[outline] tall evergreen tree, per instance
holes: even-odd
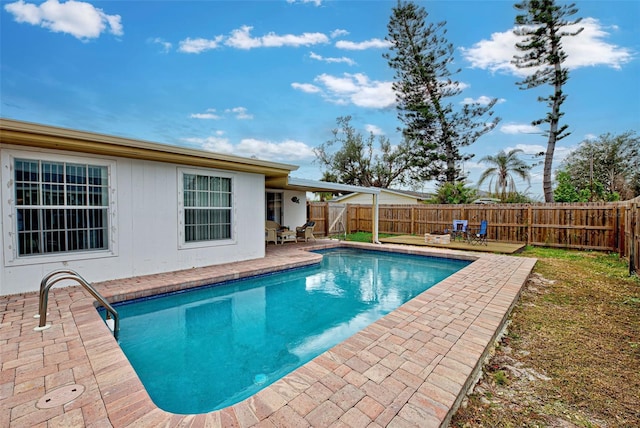
[[[583,28],[573,32],[565,31],[566,27],[574,25],[580,22],[580,18],[573,21],[566,19],[579,12],[574,4],[557,5],[555,0],[525,0],[519,3],[515,4],[515,8],[522,13],[517,15],[515,21],[517,27],[514,31],[517,36],[524,36],[524,40],[516,44],[517,49],[524,54],[514,56],[513,63],[519,68],[534,68],[535,72],[518,83],[521,89],[528,89],[547,84],[553,86],[553,94],[546,97],[538,97],[539,101],[548,103],[550,110],[545,117],[531,122],[535,126],[545,123],[549,123],[549,130],[544,132],[548,139],[544,163],[543,186],[545,202],[553,202],[552,173],[552,163],[556,142],[570,134],[567,130],[569,125],[559,125],[560,119],[563,114],[559,109],[567,97],[563,92],[563,86],[568,80],[568,69],[562,66],[567,56],[562,47],[562,38],[579,34]]]
[[[467,104],[461,107],[449,100],[461,93],[461,85],[451,77],[461,70],[450,70],[454,60],[454,47],[446,40],[446,22],[426,23],[428,15],[424,8],[413,3],[399,1],[392,11],[386,39],[392,43],[389,53],[383,54],[390,67],[395,70],[395,80],[392,86],[396,93],[398,117],[404,125],[403,135],[414,146],[415,164],[413,178],[420,180],[436,179],[441,183],[454,183],[465,179],[460,165],[474,155],[461,153],[461,148],[469,145],[496,126],[500,119],[480,120],[483,115],[492,116],[492,109],[498,99],[493,99],[487,106],[477,103]]]

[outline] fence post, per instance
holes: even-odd
[[[325,222],[324,220],[325,237],[329,237],[329,218],[330,220],[329,211],[329,204],[330,203],[326,202],[323,208]]]
[[[614,212],[615,217],[614,230],[615,231],[614,236],[614,247],[619,255],[621,254],[620,247],[620,241],[619,236],[620,238],[620,209],[621,203],[616,203],[612,209]]]
[[[532,231],[532,205],[530,204],[528,205],[527,214],[528,218],[527,219],[527,245],[531,245],[532,239],[531,241]]]
[[[411,221],[410,232],[411,230],[411,235],[414,235],[415,233],[414,223],[415,219],[415,207],[412,206],[411,209],[411,216],[410,214]]]
[[[637,273],[638,269],[638,260],[639,258],[636,252],[637,248],[636,242],[639,238],[636,234],[638,215],[640,204],[636,203],[630,203],[630,208],[629,214],[631,217],[629,224],[630,224],[630,237],[629,241],[630,245],[629,252],[629,275]]]

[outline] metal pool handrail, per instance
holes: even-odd
[[[42,280],[40,285],[39,302],[39,313],[35,317],[39,318],[39,326],[34,328],[35,331],[41,331],[50,328],[52,324],[46,324],[48,297],[48,293],[51,287],[57,283],[64,280],[71,280],[76,282],[83,287],[105,308],[106,312],[107,325],[113,332],[115,338],[118,339],[119,327],[119,316],[117,312],[109,302],[87,281],[75,271],[68,269],[60,269],[48,273]],[[113,326],[108,322],[113,319]]]

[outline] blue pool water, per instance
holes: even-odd
[[[116,305],[120,318],[120,345],[157,406],[172,413],[187,414],[204,413],[234,404],[248,397],[347,338],[468,264],[464,261],[348,249],[336,249],[323,252],[322,264],[148,299],[143,299]]]

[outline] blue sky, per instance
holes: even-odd
[[[388,50],[386,27],[395,1],[160,1],[146,0],[98,1],[1,1],[0,21],[0,113],[2,117],[300,165],[292,176],[319,180],[322,173],[312,149],[330,138],[338,116],[353,116],[352,125],[363,134],[385,135],[394,143],[401,141],[391,85],[394,74],[381,55]],[[429,22],[446,21],[447,38],[456,47],[456,66],[463,70],[455,76],[465,89],[454,103],[498,97],[495,114],[503,119],[497,127],[463,151],[476,155],[463,166],[473,184],[487,166],[478,161],[484,156],[519,147],[525,151],[524,160],[533,161],[533,154],[546,150],[546,139],[530,123],[546,114],[547,108],[536,97],[549,95],[550,87],[522,91],[514,84],[523,77],[509,62],[515,53],[513,27],[515,13],[512,1],[447,1],[417,2],[427,9]],[[576,1],[584,32],[564,42],[570,72],[563,120],[573,134],[558,143],[554,167],[582,141],[606,133],[616,134],[640,128],[640,0],[614,1]],[[542,194],[541,166],[533,170],[530,195]],[[433,190],[433,183],[426,183],[416,190]]]

